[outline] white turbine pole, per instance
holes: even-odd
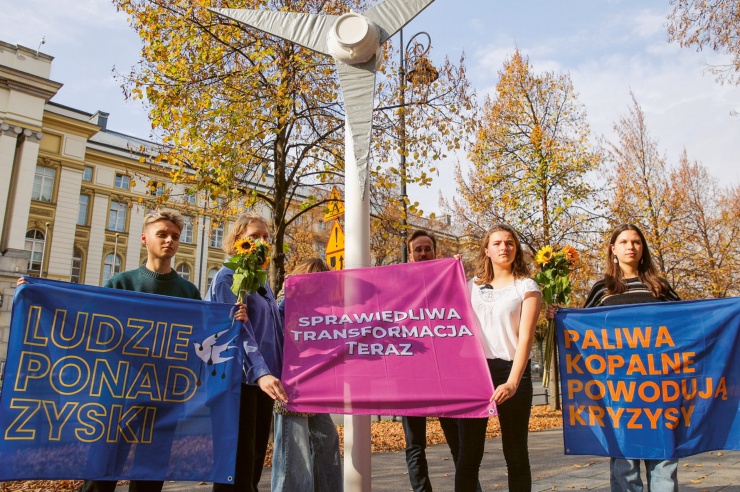
[[[363,188],[361,188],[350,125],[345,121],[345,249],[346,267],[349,269],[370,267],[370,231],[369,180],[365,180]],[[345,427],[344,436],[344,491],[349,492],[369,492],[371,488],[371,415],[345,415],[344,420]],[[345,296],[353,296],[353,290],[348,284]]]
[[[217,13],[318,52],[335,57],[346,112],[345,121],[345,248],[346,268],[353,269],[370,267],[370,223],[368,158],[372,131],[372,114],[378,52],[384,43],[435,0],[384,0],[361,14],[350,12],[340,16],[244,9],[211,9]],[[348,492],[369,492],[371,488],[371,436],[369,415],[346,415],[345,419],[344,464],[344,489]],[[353,287],[349,278],[345,285],[345,305],[353,305],[355,296],[360,290]],[[351,388],[347,386],[347,403],[351,406]]]

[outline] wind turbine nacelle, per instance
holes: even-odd
[[[366,62],[376,55],[380,46],[380,31],[377,25],[362,15],[352,12],[339,16],[329,31],[327,37],[327,44],[328,50],[334,58],[349,65],[354,65]]]

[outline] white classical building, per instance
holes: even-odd
[[[0,372],[2,376],[7,353],[11,307],[18,277],[28,275],[99,286],[116,272],[134,268],[142,263],[146,255],[140,239],[144,214],[166,197],[165,205],[180,210],[186,220],[174,266],[177,271],[205,292],[212,277],[224,261],[225,255],[220,248],[229,224],[223,215],[202,197],[170,182],[166,169],[148,164],[155,155],[156,143],[107,129],[108,114],[101,111],[92,114],[55,103],[51,100],[63,84],[49,79],[53,57],[28,48],[0,42]],[[321,210],[295,220],[295,230],[312,231],[310,235],[302,234],[298,241],[323,257],[331,226],[320,220]],[[409,223],[414,227],[433,231],[441,238],[452,238],[454,229],[449,222],[441,222],[413,216]],[[269,174],[264,182],[248,185],[268,193],[272,183]],[[400,253],[378,259],[383,264],[399,261]],[[272,210],[258,206],[257,211],[270,218]],[[328,190],[316,188],[311,194],[328,194]]]
[[[225,255],[220,249],[228,223],[212,226],[213,212],[199,196],[169,183],[167,174],[149,164],[155,144],[107,129],[107,112],[88,113],[54,103],[52,99],[62,84],[49,79],[53,57],[33,50],[0,41],[0,375],[7,355],[11,306],[17,279],[22,274],[100,286],[115,272],[134,268],[142,263],[145,253],[140,240],[143,218],[148,208],[156,206],[158,196],[166,191],[169,197],[168,205],[180,210],[187,221],[174,264],[177,271],[205,292],[210,279],[221,265]]]

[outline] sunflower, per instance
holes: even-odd
[[[264,256],[264,260],[261,266],[262,269],[266,271],[269,266],[270,262],[271,244],[265,242],[261,242],[260,244],[261,248],[261,252]]]
[[[577,263],[579,259],[579,255],[576,249],[571,246],[567,245],[562,248],[561,252],[564,254],[566,259],[571,265]]]
[[[250,238],[242,238],[237,240],[234,244],[234,248],[237,254],[244,255],[250,255],[255,251],[256,245]]]
[[[266,252],[265,254],[269,257],[272,248],[271,245],[269,243],[263,242],[263,244],[265,248]]]
[[[537,253],[535,257],[535,262],[540,265],[544,265],[551,260],[554,254],[553,250],[551,246],[548,245],[541,248]]]

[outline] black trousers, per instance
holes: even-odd
[[[273,400],[257,386],[242,384],[241,391],[236,458],[236,470],[233,484],[213,483],[213,492],[257,492],[264,464],[272,421]]]
[[[509,491],[516,492],[531,491],[531,472],[528,451],[528,430],[533,394],[530,364],[528,362],[516,393],[512,397],[497,407],[502,436],[502,445],[507,468]],[[480,419],[460,419],[460,453],[456,469],[455,484],[455,492],[472,492],[476,490],[480,466],[484,454],[485,436],[488,418]],[[488,359],[488,364],[494,386],[500,385],[506,382],[511,371],[512,362],[499,359]]]
[[[426,417],[403,417],[402,422],[406,444],[405,453],[410,482],[414,492],[432,492],[432,487],[428,471],[428,465],[425,454],[426,444]],[[453,463],[457,462],[458,448],[458,419],[448,418],[440,418],[439,421],[453,457]]]
[[[118,481],[111,481],[89,480],[84,482],[78,492],[114,492]],[[164,482],[162,481],[152,481],[132,480],[129,484],[129,492],[161,492]]]

